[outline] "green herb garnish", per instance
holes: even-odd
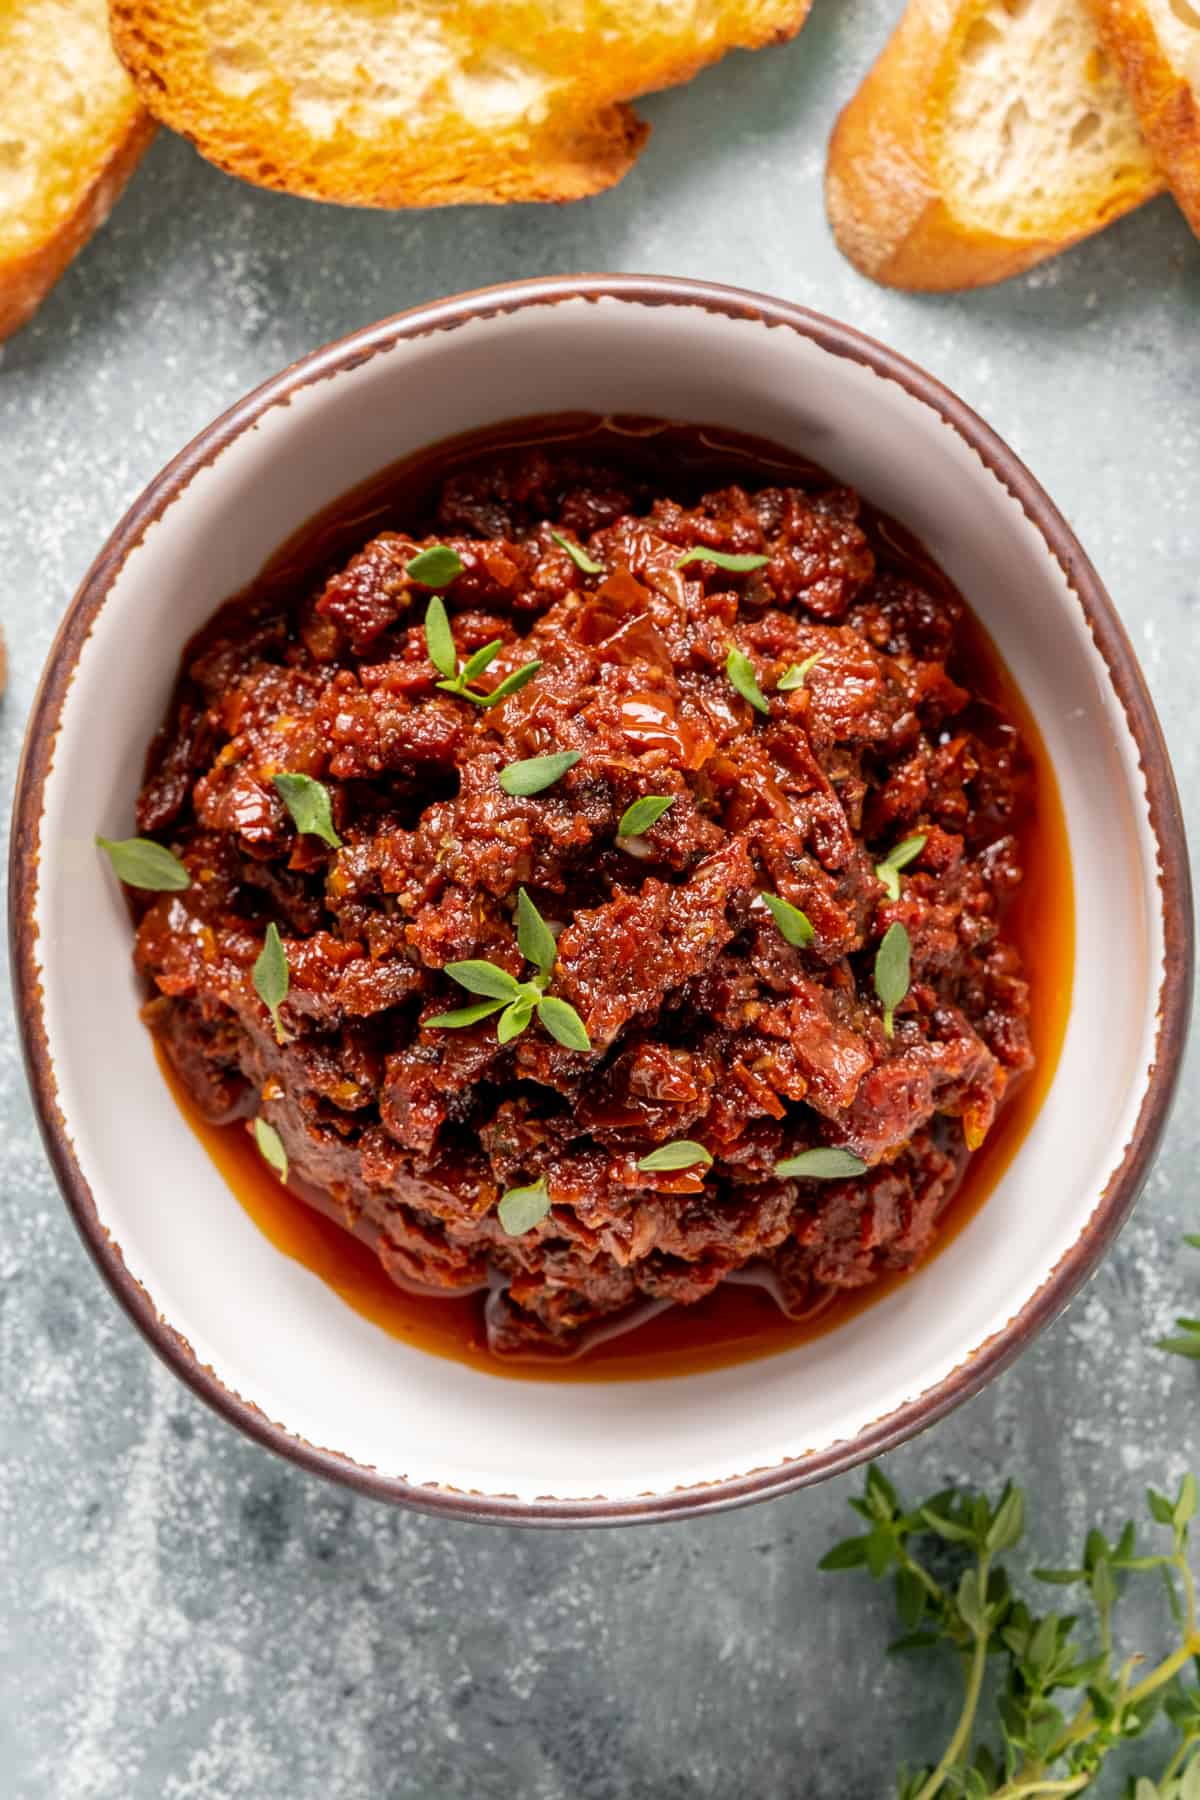
[[[428,604],[424,622],[424,633],[427,652],[431,661],[443,676],[456,679],[458,670],[457,654],[445,604],[439,595],[435,595]]]
[[[901,889],[899,874],[906,867],[921,853],[927,841],[927,834],[919,833],[906,838],[875,866],[875,872],[893,902],[899,900]]]
[[[186,867],[174,854],[153,840],[142,838],[111,840],[97,835],[94,843],[106,852],[116,876],[126,885],[149,891],[176,892],[190,888],[191,879]]]
[[[482,1004],[438,1015],[423,1021],[426,1028],[459,1028],[471,1025],[498,1011],[497,1041],[504,1045],[521,1035],[536,1014],[546,1032],[566,1048],[586,1052],[593,1048],[582,1020],[571,1004],[546,992],[557,954],[555,937],[523,887],[518,891],[517,916],[518,943],[523,955],[538,971],[530,980],[519,981],[506,970],[484,959],[449,963],[443,971],[467,991],[487,997]]]
[[[550,535],[559,546],[566,550],[577,567],[586,574],[598,574],[604,572],[604,565],[596,561],[582,548],[557,531],[551,530]]]
[[[856,1155],[843,1149],[818,1147],[808,1150],[776,1163],[774,1172],[778,1176],[820,1180],[841,1179],[857,1176],[866,1172],[867,1164]]]
[[[439,1028],[456,1029],[469,1027],[483,1019],[500,1011],[505,1004],[504,999],[494,999],[432,1016],[422,1021],[425,1028]]]
[[[1017,1592],[1002,1559],[1025,1535],[1023,1490],[1009,1483],[998,1497],[947,1488],[918,1505],[905,1503],[878,1467],[872,1467],[862,1496],[849,1502],[867,1529],[833,1546],[819,1565],[829,1571],[864,1568],[877,1580],[892,1576],[901,1634],[888,1648],[894,1653],[950,1649],[962,1680],[962,1707],[943,1754],[935,1765],[899,1772],[900,1800],[1038,1800],[1090,1792],[1110,1755],[1127,1769],[1130,1746],[1161,1719],[1171,1735],[1160,1756],[1156,1781],[1143,1777],[1122,1790],[1134,1800],[1196,1800],[1200,1792],[1200,1691],[1192,1665],[1200,1652],[1195,1579],[1189,1556],[1189,1535],[1197,1504],[1197,1480],[1185,1474],[1174,1499],[1149,1488],[1146,1498],[1151,1522],[1168,1533],[1167,1545],[1142,1547],[1134,1521],[1126,1521],[1112,1541],[1095,1525],[1087,1533],[1078,1566],[1033,1570],[1041,1583],[1077,1587],[1092,1617],[1087,1639],[1077,1630],[1081,1605],[1039,1615]],[[1123,1585],[1147,1573],[1165,1582],[1177,1628],[1176,1648],[1158,1664],[1115,1644],[1115,1614]],[[927,1685],[940,1663],[930,1660]]]
[[[500,772],[498,779],[502,789],[511,796],[531,796],[553,785],[581,759],[582,752],[572,750],[527,759],[510,764]]]
[[[1194,1360],[1200,1360],[1200,1319],[1186,1316],[1180,1316],[1175,1319],[1176,1334],[1169,1335],[1156,1341],[1155,1348]]]
[[[523,955],[543,973],[548,974],[553,968],[557,952],[555,937],[530,899],[525,888],[521,887],[518,892],[517,917],[518,943]]]
[[[457,983],[469,992],[507,1001],[513,998],[520,990],[521,984],[504,969],[486,960],[479,959],[458,961],[445,965],[445,971]]]
[[[726,674],[732,685],[739,694],[761,713],[769,715],[770,707],[759,685],[754,666],[747,655],[736,647],[730,647],[726,661]]]
[[[505,677],[491,693],[477,693],[469,689],[463,689],[464,695],[485,709],[494,707],[526,685],[536,676],[542,666],[542,661],[538,659],[522,666]]]
[[[815,936],[814,928],[804,912],[780,896],[763,893],[759,896],[769,909],[781,934],[788,943],[796,947],[803,947],[812,942]]]
[[[695,547],[683,553],[676,561],[676,567],[680,569],[697,562],[708,562],[723,570],[734,572],[749,572],[766,566],[770,559],[767,555],[729,553],[702,547]]]
[[[424,622],[427,654],[443,678],[436,683],[438,689],[469,700],[484,709],[493,707],[524,686],[536,675],[542,665],[540,660],[533,661],[506,676],[491,693],[481,691],[470,685],[490,666],[503,647],[503,640],[497,639],[477,649],[459,671],[457,652],[446,608],[440,596],[435,594],[429,603]]]
[[[789,691],[804,688],[809,672],[822,661],[825,652],[817,651],[797,664],[792,664],[786,669],[776,685],[779,691]]]
[[[681,1170],[699,1165],[710,1166],[713,1160],[712,1154],[702,1145],[692,1140],[683,1139],[667,1143],[639,1160],[636,1166],[640,1172],[660,1172]]]
[[[1175,1320],[1177,1334],[1157,1340],[1155,1348],[1194,1360],[1200,1360],[1200,1319],[1183,1316]],[[1200,1234],[1185,1234],[1182,1241],[1193,1249],[1200,1249]]]
[[[585,1025],[575,1009],[570,1004],[555,996],[546,995],[538,1002],[537,1009],[539,1020],[548,1033],[562,1046],[573,1051],[583,1052],[590,1051],[592,1047]]]
[[[502,1045],[506,1045],[522,1034],[531,1022],[536,1002],[530,995],[523,995],[505,1005],[497,1022],[497,1041]]]
[[[634,838],[642,836],[675,804],[676,796],[644,796],[631,804],[623,813],[617,825],[617,836],[621,838]]]
[[[290,974],[287,956],[276,924],[272,921],[267,928],[263,948],[252,967],[253,984],[258,995],[270,1012],[278,1044],[282,1045],[289,1041],[280,1019],[279,1008],[289,991]]]
[[[281,773],[273,776],[273,782],[299,833],[317,836],[333,848],[341,848],[341,840],[332,824],[330,793],[323,783],[301,773]]]
[[[884,1009],[883,1022],[885,1034],[890,1039],[894,1034],[894,1011],[906,996],[909,990],[911,973],[911,944],[908,932],[902,924],[895,922],[889,927],[877,951],[874,968],[875,991]]]
[[[436,590],[445,588],[462,572],[465,566],[457,552],[449,546],[439,543],[417,553],[405,566],[405,572],[410,579],[427,588]]]
[[[281,1180],[286,1180],[288,1172],[288,1160],[286,1152],[278,1132],[270,1123],[260,1118],[255,1118],[253,1125],[253,1132],[258,1150],[270,1167],[277,1173]]]
[[[506,1191],[499,1201],[497,1210],[500,1224],[508,1236],[523,1236],[543,1220],[551,1210],[551,1202],[544,1179],[532,1185]]]

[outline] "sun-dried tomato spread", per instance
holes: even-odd
[[[139,831],[170,847],[191,876],[186,890],[139,896],[136,960],[154,988],[146,1019],[207,1117],[270,1126],[294,1187],[370,1239],[395,1281],[442,1290],[486,1289],[489,1343],[502,1354],[567,1351],[650,1302],[695,1302],[734,1271],[766,1273],[783,1305],[797,1313],[917,1260],[1012,1079],[1030,1067],[1027,986],[1003,916],[1021,876],[1014,827],[1029,769],[1014,724],[971,690],[961,601],[844,488],[816,472],[736,486],[620,456],[598,437],[486,452],[445,474],[429,504],[379,532],[335,572],[298,569],[229,603],[192,644],[138,804]],[[272,924],[286,971],[285,998],[266,1003],[261,964]],[[287,774],[330,810],[324,831],[285,798]]]

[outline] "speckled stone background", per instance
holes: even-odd
[[[0,1249],[0,1791],[5,1800],[603,1800],[872,1800],[891,1792],[895,1760],[940,1750],[950,1710],[951,1669],[883,1661],[891,1603],[861,1576],[818,1577],[815,1561],[844,1525],[851,1480],[701,1523],[611,1532],[538,1533],[441,1523],[352,1498],[244,1443],[160,1368],[98,1281],[62,1208],[38,1142],[9,1021],[0,1060],[4,1171]],[[510,277],[583,268],[681,273],[752,285],[817,306],[889,341],[948,381],[1017,447],[1075,523],[1121,608],[1161,711],[1193,828],[1200,820],[1200,248],[1164,200],[1026,279],[972,296],[924,299],[877,291],[838,259],[820,201],[824,144],[834,115],[882,41],[899,0],[820,0],[796,44],[725,65],[645,106],[656,132],[637,170],[611,195],[567,209],[472,210],[389,217],[325,209],[234,184],[168,137],[158,141],[108,228],[71,270],[34,323],[0,352],[0,600],[12,664],[0,729],[6,797],[36,679],[62,610],[103,537],[142,485],[214,413],[295,356],[360,324],[430,297]],[[1016,1368],[933,1432],[888,1460],[892,1477],[912,1488],[1014,1475],[1028,1484],[1041,1560],[1061,1560],[1093,1515],[1110,1522],[1138,1503],[1143,1485],[1200,1464],[1200,1370],[1149,1348],[1175,1311],[1200,1311],[1200,1257],[1177,1248],[1180,1231],[1197,1226],[1200,1073],[1193,1060],[1168,1141],[1135,1219],[1091,1287]],[[1148,1649],[1164,1639],[1165,1619],[1134,1607]]]

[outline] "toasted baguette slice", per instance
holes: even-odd
[[[1162,181],[1119,77],[1102,50],[1084,0],[911,0],[893,36],[835,128],[829,151],[826,192],[829,215],[838,244],[862,272],[885,284],[914,290],[949,290],[995,282],[1019,273],[1100,228],[1160,190]]]
[[[1200,236],[1200,0],[1088,0],[1103,45],[1117,65],[1135,105],[1143,131],[1174,194],[1193,230]]]
[[[110,0],[114,41],[146,105],[219,166],[252,182],[327,201],[388,207],[579,198],[605,189],[629,170],[649,130],[622,102],[641,93],[685,80],[734,46],[755,47],[788,38],[803,24],[809,0],[333,0]]]
[[[0,0],[0,340],[28,319],[70,261],[104,221],[154,133],[152,123],[110,46],[105,0]]]

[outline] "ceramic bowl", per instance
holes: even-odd
[[[537,281],[451,299],[370,327],[296,364],[217,419],[148,486],[101,552],[63,622],[33,711],[17,798],[10,902],[18,1013],[46,1145],[81,1234],[120,1302],[175,1372],[228,1419],[268,1447],[365,1492],[448,1514],[526,1522],[612,1522],[703,1512],[807,1484],[899,1443],[978,1390],[1053,1318],[1097,1264],[1133,1205],[1164,1123],[1181,1054],[1190,987],[1191,918],[1185,841],[1168,761],[1143,680],[1114,610],[1084,552],[1038,483],[987,426],[930,376],[849,328],[780,301],[688,281],[604,277]],[[176,1111],[139,1020],[127,915],[92,833],[128,831],[146,743],[162,717],[183,642],[293,531],[339,494],[421,446],[490,422],[569,409],[661,416],[739,428],[808,453],[917,533],[983,617],[1038,721],[1059,779],[1073,866],[1079,979],[1050,1095],[998,1187],[962,1232],[921,1273],[829,1335],[767,1359],[669,1380],[564,1385],[508,1381],[406,1348],[350,1310],[313,1275],[277,1252],[243,1212]]]

